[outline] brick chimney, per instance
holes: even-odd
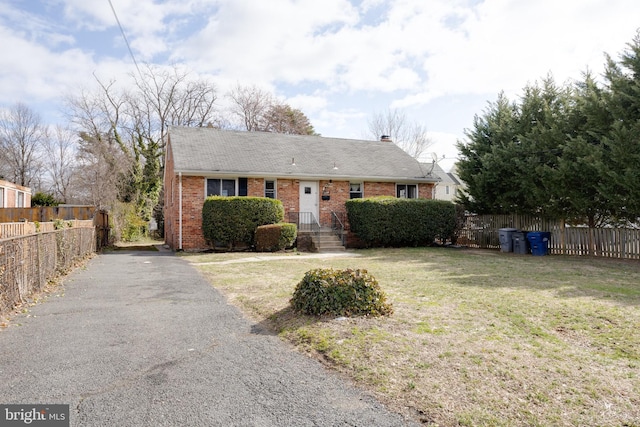
[[[392,142],[392,140],[390,136],[388,135],[381,135],[380,140],[381,141],[388,142]]]

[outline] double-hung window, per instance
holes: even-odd
[[[0,186],[0,208],[4,208],[4,188],[1,188]]]
[[[362,183],[350,183],[350,190],[349,195],[350,199],[363,198]]]
[[[396,184],[397,198],[408,198],[413,199],[418,197],[417,192],[417,184]]]
[[[276,184],[275,180],[265,180],[264,195],[264,197],[275,199],[276,197]]]
[[[25,207],[25,196],[24,192],[20,191],[17,191],[17,202],[16,207],[22,208]]]

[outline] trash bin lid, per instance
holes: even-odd
[[[500,228],[499,231],[512,232],[514,232],[518,230],[515,228]]]

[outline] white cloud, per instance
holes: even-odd
[[[331,109],[327,108],[316,114],[310,117],[312,124],[316,131],[327,137],[339,137],[353,139],[359,139],[363,137],[360,131],[363,127],[354,126],[354,123],[362,124],[366,124],[366,119],[365,115],[362,111],[355,109],[339,109],[341,108]]]
[[[441,132],[428,132],[427,136],[433,143],[423,155],[422,161],[432,162],[432,154],[438,158],[438,164],[446,171],[448,171],[457,159],[458,153],[456,146],[456,144],[460,138],[459,135]]]
[[[335,62],[332,58],[334,50],[324,42],[343,26],[355,20],[358,15],[347,0],[334,0],[323,2],[282,0],[263,2],[229,0],[220,2],[216,15],[212,15],[206,28],[177,48],[173,58],[197,64],[200,69],[218,70],[223,74],[233,75],[242,80],[263,81],[267,80],[297,82],[307,79],[320,80],[330,78]]]
[[[288,97],[286,100],[287,103],[294,108],[298,108],[306,114],[312,114],[322,110],[327,107],[328,103],[327,99],[323,96],[313,95],[305,95],[301,94],[296,96]]]
[[[75,85],[78,81],[77,69],[91,69],[91,57],[77,49],[69,49],[61,53],[56,53],[49,50],[44,46],[32,43],[7,29],[0,27],[0,38],[13,48],[4,51],[0,58],[0,84],[3,89],[0,93],[1,101],[9,103],[20,101],[33,100],[52,99],[59,95],[61,87]]]
[[[325,135],[361,138],[368,115],[386,108],[405,108],[425,119],[429,131],[454,134],[455,108],[437,111],[443,99],[455,98],[456,102],[485,97],[492,101],[502,89],[511,97],[518,95],[525,84],[543,78],[550,70],[559,83],[578,77],[588,67],[598,74],[604,63],[604,51],[615,57],[632,39],[639,25],[640,4],[623,0],[483,0],[269,0],[111,0],[139,62],[149,61],[166,67],[168,60],[179,62],[216,82],[220,97],[235,84],[256,84],[279,95],[308,115],[316,129]],[[119,32],[108,1],[56,0],[44,4],[28,2],[4,2],[0,15],[0,37],[7,48],[0,59],[0,103],[53,100],[77,86],[95,84],[93,73],[107,81],[135,70]],[[472,125],[467,107],[457,133]]]
[[[395,105],[405,106],[429,102],[436,97],[463,93],[482,94],[497,93],[503,89],[509,94],[519,93],[526,84],[542,78],[551,72],[558,82],[580,78],[582,72],[588,67],[594,70],[601,70],[604,63],[603,51],[612,53],[621,49],[633,37],[637,23],[632,17],[640,15],[640,4],[632,5],[622,1],[570,1],[540,0],[533,2],[521,2],[498,0],[486,0],[472,12],[468,10],[457,16],[463,17],[457,28],[451,29],[441,26],[436,29],[440,37],[438,43],[431,43],[422,68],[429,77],[421,89],[407,95]]]

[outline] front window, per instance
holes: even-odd
[[[4,206],[4,188],[0,188],[0,208],[3,208]]]
[[[236,179],[207,179],[207,191],[206,196],[236,196]]]
[[[362,184],[360,183],[350,183],[350,199],[362,198],[363,197],[362,188]]]
[[[398,184],[396,185],[397,191],[397,197],[400,198],[408,198],[413,199],[417,198],[417,185],[413,184]]]
[[[264,195],[265,197],[275,199],[276,197],[276,185],[275,181],[271,180],[265,180],[265,186]]]
[[[24,192],[18,191],[17,194],[17,207],[22,208],[24,207]]]

